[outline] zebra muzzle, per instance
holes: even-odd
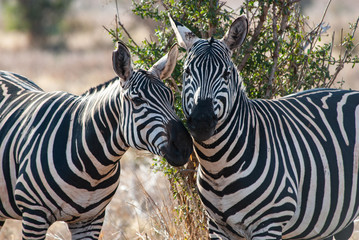
[[[162,148],[161,151],[169,164],[173,166],[181,166],[187,163],[191,154],[193,150],[193,144],[192,139],[186,128],[184,126],[181,121],[171,120],[167,125],[168,142],[167,146]]]
[[[193,110],[191,114],[187,119],[187,124],[190,132],[194,139],[199,142],[204,141],[210,138],[215,132],[215,128],[217,124],[218,119],[214,112],[213,108],[212,99],[206,99],[204,100],[200,100]]]

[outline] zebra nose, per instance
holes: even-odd
[[[198,103],[194,108],[191,114],[187,119],[188,128],[189,128],[191,134],[194,138],[194,139],[198,141],[202,141],[206,140],[212,136],[214,134],[216,125],[217,125],[218,119],[214,112],[213,108],[212,99],[205,99],[207,100],[202,100],[198,102]]]
[[[206,129],[214,128],[216,125],[217,121],[217,117],[215,115],[211,116],[203,115],[201,117],[197,118],[197,117],[193,120],[192,116],[189,116],[187,120],[187,123],[190,129],[194,131],[198,129]]]
[[[186,128],[184,126],[180,121],[171,120],[167,125],[168,137],[168,143],[166,148],[162,150],[167,161],[167,162],[173,166],[181,166],[187,163],[191,154],[193,150],[193,144],[192,139]]]
[[[202,119],[205,119],[203,120],[205,121],[203,122],[207,122],[216,123],[218,120],[216,115],[214,114],[211,116],[202,116]],[[192,116],[189,116],[187,119],[187,123],[191,125],[194,129],[196,127],[193,124],[193,120]],[[204,121],[200,119],[196,119],[195,121],[199,120],[199,121]],[[211,123],[210,125],[212,125]]]

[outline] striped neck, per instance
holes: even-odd
[[[119,126],[123,114],[120,100],[120,96],[122,89],[118,80],[114,79],[107,83],[89,91],[80,97],[74,114],[78,115],[78,120],[75,133],[76,135],[77,146],[82,146],[90,159],[95,159],[103,165],[110,165],[119,160],[124,153],[129,147],[125,142],[124,138]],[[77,152],[82,149],[76,149]]]

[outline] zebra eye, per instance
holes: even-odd
[[[186,76],[190,76],[191,74],[190,69],[187,67],[185,70]]]
[[[133,103],[137,106],[139,106],[146,103],[146,101],[142,98],[138,96],[136,97],[135,97],[131,99]]]
[[[222,78],[226,79],[224,80],[228,80],[228,79],[231,73],[231,69],[226,70],[222,75]]]

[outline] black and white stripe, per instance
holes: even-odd
[[[148,71],[132,71],[130,55],[124,44],[120,43],[113,55],[114,68],[120,78],[113,79],[102,85],[90,90],[80,97],[64,92],[45,92],[28,79],[13,73],[0,71],[0,78],[0,213],[1,227],[7,218],[22,219],[23,239],[45,239],[47,229],[54,221],[66,221],[74,239],[98,239],[105,214],[105,209],[113,196],[119,183],[120,168],[119,159],[129,147],[147,150],[155,154],[166,157],[169,163],[176,166],[185,164],[192,150],[191,138],[175,113],[173,106],[173,95],[170,89],[164,85],[160,78],[166,78],[172,73],[177,57],[177,47],[174,48]]]
[[[329,89],[318,89],[303,92],[275,100],[251,100],[247,98],[242,82],[231,60],[231,51],[241,45],[247,32],[248,23],[246,17],[242,16],[235,20],[226,35],[220,40],[205,40],[193,37],[189,29],[173,21],[171,23],[182,46],[187,49],[187,56],[184,66],[183,109],[187,118],[188,127],[194,139],[195,150],[200,162],[198,173],[198,190],[209,217],[210,239],[332,239],[333,234],[337,239],[348,239],[353,229],[353,222],[359,213],[359,92]],[[192,36],[189,42],[186,36]]]

